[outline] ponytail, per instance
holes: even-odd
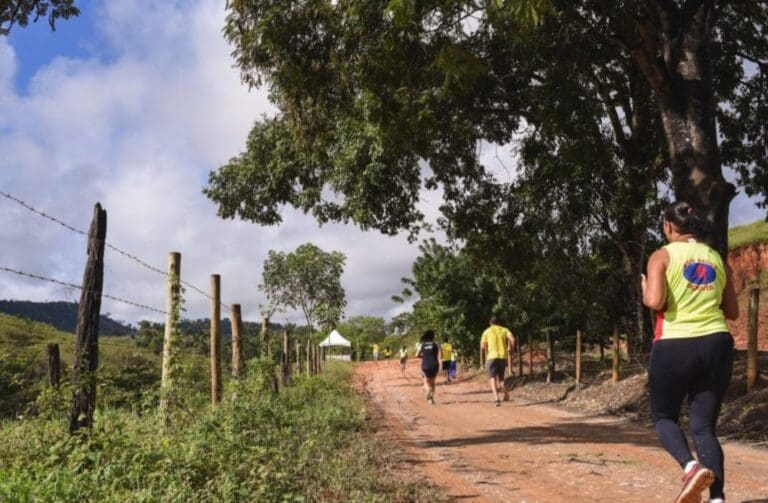
[[[703,218],[698,210],[688,203],[684,201],[677,201],[667,207],[664,213],[664,219],[673,224],[678,231],[685,234],[692,234],[699,239],[703,238],[710,232],[710,226],[706,219]]]

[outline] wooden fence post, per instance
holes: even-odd
[[[517,370],[518,376],[523,377],[523,369],[522,350],[521,345],[522,347],[521,339],[517,336],[515,345],[516,347],[516,352],[518,371]]]
[[[480,368],[481,372],[483,369],[484,371],[485,357],[483,350],[482,340],[481,340],[479,348],[480,347]]]
[[[297,339],[295,344],[296,358],[296,374],[297,376],[301,374],[302,370],[301,349],[301,344],[299,340]]]
[[[231,327],[232,333],[231,337],[232,355],[232,373],[234,377],[240,377],[243,371],[243,362],[244,358],[243,354],[242,333],[242,325],[241,304],[233,304],[231,307]]]
[[[579,391],[580,390],[581,378],[582,352],[582,331],[577,329],[576,336],[576,343],[575,370],[576,390]]]
[[[262,319],[260,333],[260,342],[261,358],[266,358],[270,356],[270,352],[269,341],[270,337],[269,328],[269,321],[270,321],[268,317],[263,317]]]
[[[747,392],[752,390],[757,380],[759,371],[758,347],[757,342],[759,318],[759,299],[760,289],[754,288],[750,293],[748,327],[747,362]]]
[[[168,265],[166,299],[166,312],[164,332],[162,366],[161,377],[160,410],[165,422],[169,420],[168,414],[174,400],[173,393],[172,365],[176,356],[176,343],[175,336],[178,332],[180,292],[180,276],[181,254],[177,252],[170,252],[168,259]]]
[[[47,344],[48,368],[48,377],[50,386],[58,389],[60,384],[60,353],[59,346],[56,342]]]
[[[528,334],[528,354],[529,366],[528,364],[529,370],[528,375],[531,376],[533,375],[533,341],[532,334],[530,331]]]
[[[305,352],[306,350],[306,373],[308,376],[312,374],[312,369],[311,350],[312,344],[311,339],[312,338],[308,337]]]
[[[289,337],[289,333],[287,329],[283,332],[282,351],[282,355],[281,359],[282,365],[282,382],[283,386],[288,385],[290,380],[290,354]]]
[[[619,330],[618,325],[614,324],[613,329],[612,361],[612,382],[616,383],[619,379]]]
[[[220,401],[221,395],[221,367],[220,363],[221,351],[220,322],[220,275],[216,274],[211,274],[211,309],[210,332],[210,357],[211,379],[211,401],[212,407],[214,410]]]
[[[89,231],[87,250],[88,257],[85,269],[78,312],[72,383],[73,395],[70,419],[70,432],[74,433],[81,428],[88,428],[92,426],[96,400],[96,373],[98,366],[98,342],[101,300],[102,296],[104,263],[104,253],[107,222],[107,214],[98,202],[94,208],[94,214]]]
[[[552,334],[552,330],[550,329],[545,330],[546,346],[546,358],[547,362],[546,383],[549,384],[553,381],[554,367],[554,352]]]

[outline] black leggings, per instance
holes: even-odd
[[[715,429],[722,401],[731,379],[733,360],[733,339],[729,333],[721,332],[705,336],[677,339],[662,339],[655,342],[652,347],[649,374],[651,411],[658,437],[666,450],[684,467],[693,458],[685,436],[678,424],[681,405],[687,394],[689,405],[689,431],[692,437],[701,463],[714,472],[716,479],[710,489],[710,498],[724,498],[724,483],[723,452],[716,435]]]

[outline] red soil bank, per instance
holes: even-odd
[[[757,243],[729,251],[728,262],[732,270],[734,285],[739,296],[740,316],[736,322],[729,322],[728,324],[735,339],[737,349],[746,349],[747,345],[748,314],[749,296],[751,289],[762,286],[760,298],[758,341],[758,346],[761,351],[768,351],[768,287],[768,243]]]

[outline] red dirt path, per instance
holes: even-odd
[[[659,445],[652,431],[617,418],[574,414],[551,406],[512,401],[492,408],[490,391],[481,383],[461,379],[449,385],[438,385],[435,406],[425,402],[417,361],[411,360],[404,375],[395,361],[363,364],[356,369],[358,381],[384,412],[384,435],[405,449],[406,468],[423,474],[454,500],[484,502],[622,502],[673,501],[679,489],[680,469]],[[768,452],[735,443],[726,443],[726,492],[729,502],[768,503]]]

